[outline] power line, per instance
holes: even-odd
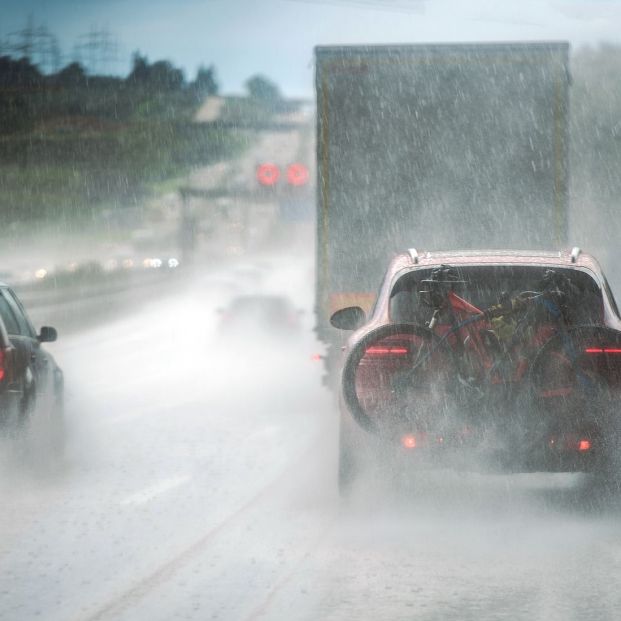
[[[38,66],[43,71],[54,72],[59,70],[62,62],[61,54],[57,39],[48,29],[45,25],[36,26],[34,17],[31,13],[27,19],[26,26],[20,30],[9,33],[0,46],[2,53],[21,58],[28,58],[30,62]]]
[[[18,58],[27,58],[43,72],[55,73],[60,70],[65,60],[57,39],[44,24],[38,25],[32,13],[28,17],[24,28],[10,33],[0,40],[0,55],[7,55]],[[107,28],[97,28],[92,25],[90,31],[80,36],[78,40],[74,45],[70,56],[73,62],[77,62],[84,66],[88,73],[95,75],[113,70],[111,66],[119,62],[118,53],[118,43]]]
[[[318,5],[330,5],[340,7],[348,6],[388,12],[415,13],[424,13],[426,0],[287,0],[285,1]]]
[[[73,50],[74,60],[84,65],[90,74],[94,75],[109,69],[110,64],[118,62],[118,45],[115,39],[111,35],[107,28],[96,28],[92,25],[89,32],[80,36],[79,42],[75,44]]]

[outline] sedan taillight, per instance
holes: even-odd
[[[585,353],[592,354],[621,354],[621,348],[617,347],[589,347],[585,349]]]
[[[9,348],[0,348],[0,382],[4,381],[7,375],[7,359],[8,357],[7,353]]]

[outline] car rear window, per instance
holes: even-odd
[[[463,284],[456,285],[455,290],[458,295],[480,309],[484,309],[497,304],[504,293],[512,296],[525,291],[541,291],[543,276],[548,267],[544,266],[460,266],[454,268]],[[418,292],[421,281],[430,278],[432,269],[421,269],[407,273],[396,282],[391,292],[390,303],[390,317],[393,322],[418,323],[424,324],[431,316],[431,309],[421,302]],[[601,288],[593,278],[584,272],[562,268],[555,268],[555,272],[568,277],[575,289],[576,294],[568,306],[567,320],[573,324],[601,324],[603,320],[603,301]]]

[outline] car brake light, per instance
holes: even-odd
[[[402,435],[401,442],[402,446],[407,449],[412,449],[416,448],[417,443],[416,442],[416,436],[412,434],[407,434],[403,436]]]
[[[606,348],[598,347],[590,347],[585,349],[585,353],[592,354],[599,354],[603,353],[608,354],[621,354],[621,348],[605,347]]]
[[[586,439],[580,439],[578,443],[578,451],[583,452],[585,452],[591,449],[591,444],[590,440]]]
[[[553,449],[558,449],[568,451],[577,451],[583,453],[585,453],[591,450],[593,446],[591,440],[587,438],[577,436],[574,434],[570,433],[568,434],[564,434],[559,437],[551,437],[548,441],[548,445]]]
[[[366,349],[365,354],[369,355],[378,356],[403,355],[408,354],[408,349],[403,347],[379,347],[373,346]]]
[[[4,348],[0,348],[0,381],[4,380],[6,376],[6,360],[7,362],[6,349]]]

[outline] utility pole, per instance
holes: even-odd
[[[92,25],[89,32],[80,36],[80,41],[74,48],[74,55],[77,56],[76,62],[85,62],[88,73],[94,75],[109,70],[109,65],[117,62],[118,58],[117,48],[119,47],[107,28],[96,28]]]
[[[32,62],[33,54],[33,48],[35,35],[34,20],[33,14],[31,12],[28,16],[26,26],[22,29],[9,34],[8,45],[12,53],[19,57],[24,57],[30,59]]]
[[[57,39],[48,29],[45,25],[36,26],[35,18],[32,13],[28,16],[26,25],[23,29],[10,33],[2,46],[4,51],[18,58],[27,58],[33,65],[37,65],[43,72],[52,72],[60,70],[61,60],[61,54]]]

